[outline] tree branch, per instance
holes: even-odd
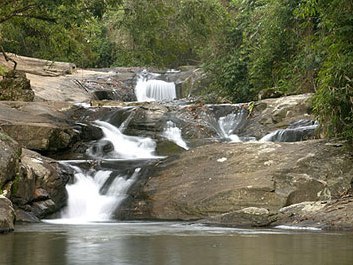
[[[0,18],[0,24],[5,22],[10,19],[17,16],[23,16],[23,12],[26,12],[36,7],[38,5],[34,4],[31,4],[33,5],[28,5],[21,8],[16,9],[16,10],[11,11],[11,13],[7,15],[6,15],[2,18]]]
[[[13,70],[15,71],[17,66],[17,62],[13,59],[8,56],[5,51],[3,47],[3,46],[0,45],[0,49],[4,57],[7,62],[10,61],[14,63],[14,65]]]

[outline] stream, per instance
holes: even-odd
[[[212,227],[206,227],[201,225],[170,222],[163,223],[151,222],[129,222],[115,223],[106,223],[79,225],[61,225],[43,224],[17,225],[15,233],[5,235],[0,238],[0,264],[24,265],[31,264],[72,265],[84,264],[105,265],[109,264],[124,265],[224,265],[228,264],[237,265],[251,264],[274,265],[298,264],[303,265],[325,264],[350,265],[353,260],[353,235],[349,233],[332,233],[312,231],[292,231],[277,229],[260,230],[256,229],[247,230],[243,229]]]
[[[114,124],[107,118],[103,120],[97,120],[91,123],[102,131],[103,138],[92,142],[86,152],[87,160],[63,160],[59,162],[74,171],[74,179],[67,185],[68,199],[67,205],[56,219],[48,219],[36,224],[18,224],[14,233],[4,235],[0,237],[0,264],[22,265],[31,264],[70,265],[87,264],[148,265],[184,265],[193,264],[197,265],[248,264],[275,265],[298,264],[302,265],[327,264],[353,264],[353,234],[341,232],[327,232],[311,229],[285,229],[281,228],[263,229],[245,229],[207,226],[196,223],[176,222],[118,221],[115,217],[120,205],[128,196],[129,189],[144,171],[144,167],[164,158],[155,154],[156,140],[149,137],[132,136],[123,134],[132,117],[128,116],[118,124]],[[136,91],[137,97],[140,101],[173,100],[176,96],[174,83],[142,79],[137,82]],[[212,117],[207,120],[223,141],[236,142],[244,141],[234,133],[247,113],[239,112],[217,118]],[[279,141],[284,138],[288,141],[301,138],[305,134],[316,129],[317,123],[303,122],[290,128],[272,133],[260,141]],[[192,149],[183,138],[181,129],[171,120],[167,122],[160,136],[174,143],[184,150]]]

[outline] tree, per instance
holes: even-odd
[[[115,40],[120,48],[120,55],[117,59],[116,65],[147,65],[175,67],[184,64],[191,64],[200,63],[203,55],[212,44],[224,23],[225,10],[218,0],[203,0],[187,1],[157,0],[153,1],[143,0],[126,0],[124,7],[124,11],[117,15],[115,19],[115,25],[119,34],[115,34]]]
[[[117,9],[120,8],[121,1],[106,0],[105,1],[95,0],[57,0],[53,1],[41,0],[6,0],[1,4],[0,15],[0,32],[2,36],[0,40],[6,50],[24,55],[37,57],[54,60],[73,61],[82,66],[109,66],[112,60],[107,58],[106,51],[102,60],[102,47],[110,45],[101,22],[105,13],[113,8]]]

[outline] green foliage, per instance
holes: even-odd
[[[313,103],[315,112],[318,116],[327,134],[331,136],[341,136],[353,139],[353,97],[352,93],[353,67],[353,0],[347,0],[185,0],[181,1],[165,0],[103,0],[57,0],[53,1],[41,0],[3,0],[0,9],[0,43],[7,51],[25,55],[60,61],[71,61],[83,67],[139,66],[176,67],[185,64],[202,64],[209,79],[208,92],[237,102],[253,100],[262,90],[271,89],[287,94],[309,92],[315,92]]]
[[[168,67],[176,67],[183,64],[192,64],[199,63],[207,48],[211,47],[224,22],[224,16],[226,16],[226,11],[220,3],[216,0],[174,1],[171,0],[167,1],[158,0],[154,1],[142,0],[129,0],[125,1],[124,12],[120,13],[115,19],[115,24],[119,33],[115,35],[115,41],[119,48],[119,52],[115,65],[148,65]]]
[[[44,0],[32,0],[28,1],[21,0],[17,1],[6,1],[2,6],[0,13],[0,30],[3,37],[2,44],[7,51],[29,56],[61,61],[69,61],[77,63],[80,67],[106,67],[111,65],[114,47],[106,36],[105,28],[101,26],[103,17],[110,7],[119,8],[120,1],[80,0],[69,1],[65,0],[48,1]]]
[[[324,59],[318,75],[318,90],[314,99],[314,109],[325,129],[325,133],[329,136],[343,137],[348,139],[353,140],[353,48],[353,19],[352,15],[353,11],[353,5],[352,1],[346,0],[334,0],[329,3],[321,2],[317,5],[317,11],[321,21],[320,25],[320,31],[318,37],[318,46],[322,52]]]
[[[6,74],[7,70],[8,69],[4,66],[0,64],[0,76],[4,76]]]

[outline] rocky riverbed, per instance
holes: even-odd
[[[271,132],[287,128],[299,121],[315,120],[311,113],[310,94],[290,96],[241,104],[207,105],[200,99],[167,103],[135,103],[133,90],[137,68],[121,68],[105,70],[78,70],[71,64],[59,63],[56,70],[54,63],[49,70],[47,61],[22,58],[18,62],[20,71],[27,73],[34,96],[32,100],[28,100],[28,83],[22,75],[16,75],[14,85],[26,84],[26,89],[19,88],[15,101],[10,101],[3,83],[1,96],[6,100],[0,102],[0,232],[13,231],[15,221],[34,222],[58,212],[68,202],[65,186],[72,177],[72,172],[53,159],[73,156],[85,159],[85,143],[101,138],[102,132],[87,124],[105,113],[114,111],[120,107],[131,107],[134,113],[127,129],[126,134],[149,136],[157,140],[157,154],[168,156],[150,169],[147,174],[132,186],[128,198],[115,215],[122,219],[157,220],[190,220],[214,225],[239,226],[262,226],[285,225],[312,226],[324,229],[353,229],[353,165],[352,146],[345,142],[321,139],[319,131],[303,134],[301,141],[289,142],[268,142],[260,141],[262,137]],[[242,121],[235,132],[244,142],[231,143],[222,136],[214,121],[230,113],[241,113]],[[164,141],[160,136],[163,130],[163,124],[170,119],[181,129],[183,137],[190,147],[188,151]],[[178,84],[179,95],[190,94],[201,75],[197,69],[188,69],[170,77]],[[23,89],[26,99],[19,98]]]

